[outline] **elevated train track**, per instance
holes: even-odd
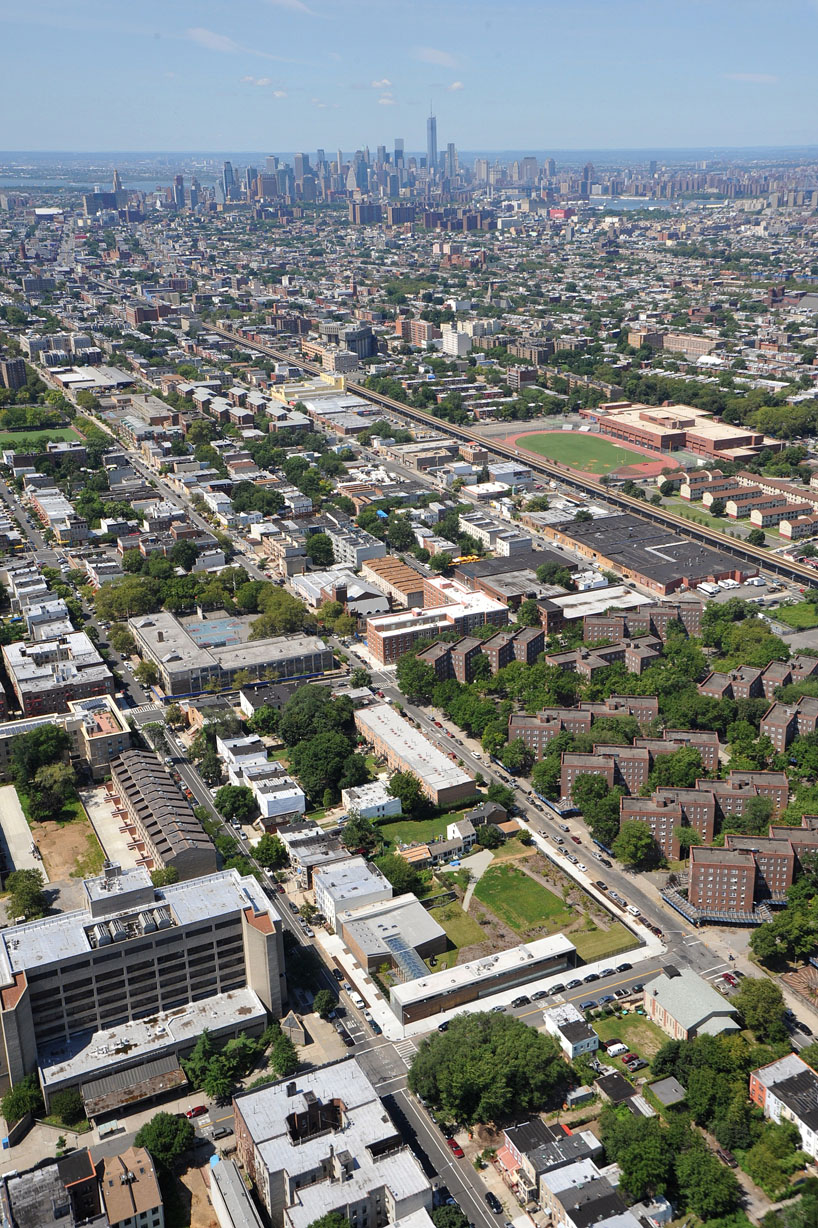
[[[468,427],[452,424],[423,411],[354,382],[347,381],[346,390],[412,422],[427,427],[461,442],[477,443],[493,453],[506,459],[522,462],[533,471],[585,495],[591,495],[609,504],[653,523],[661,524],[694,541],[727,552],[765,572],[796,583],[814,587],[818,579],[815,569],[800,563],[780,558],[763,549],[707,526],[696,524],[675,513],[604,486],[597,477],[578,473],[558,463],[546,460],[524,450],[484,436]],[[322,375],[320,366],[263,343],[251,342],[240,334],[219,326],[211,326],[214,331],[245,348],[263,353],[279,361],[287,361],[313,375]]]

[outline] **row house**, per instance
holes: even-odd
[[[661,653],[661,644],[659,640],[647,637],[635,641],[627,640],[608,645],[601,646],[592,651],[582,647],[565,652],[549,654],[545,658],[548,664],[572,671],[589,680],[612,664],[623,663],[628,671],[639,676]]]
[[[565,751],[561,757],[561,792],[564,797],[571,796],[574,782],[577,776],[587,769],[579,765],[595,759],[603,768],[598,774],[603,774],[608,779],[608,764],[611,768],[610,783],[625,788],[628,794],[635,795],[647,784],[650,773],[658,757],[675,752],[682,748],[682,743],[672,741],[667,738],[657,739],[639,738],[629,747],[595,742],[591,756]]]
[[[627,821],[641,822],[648,826],[663,855],[670,860],[677,860],[681,853],[678,831],[682,826],[695,830],[704,844],[712,841],[715,827],[715,800],[712,793],[683,789],[658,789],[649,797],[621,797],[620,802],[620,826]]]
[[[578,706],[579,710],[590,712],[594,717],[605,716],[629,716],[635,718],[641,725],[645,725],[657,719],[659,714],[658,697],[654,695],[636,696],[629,696],[613,694],[601,702],[585,701],[580,702]]]
[[[777,497],[771,497],[770,503],[763,506],[754,506],[750,512],[750,521],[753,526],[763,528],[780,526],[785,521],[789,522],[800,517],[807,517],[812,518],[813,508],[811,504],[781,502]]]
[[[713,792],[720,817],[730,814],[742,816],[750,799],[759,796],[769,797],[772,802],[775,813],[779,813],[786,808],[789,798],[789,789],[787,777],[784,772],[738,771],[734,769],[726,780],[707,779],[697,779],[695,788]]]
[[[527,628],[517,632],[501,631],[486,639],[470,636],[466,636],[452,644],[438,642],[417,654],[419,659],[432,666],[439,681],[455,678],[462,683],[469,683],[474,679],[476,663],[483,657],[487,657],[492,675],[512,661],[517,660],[527,664],[533,664],[542,652],[544,645],[544,636],[541,628]]]

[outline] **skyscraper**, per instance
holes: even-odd
[[[450,142],[447,146],[445,157],[445,174],[448,179],[454,179],[457,173],[458,168],[456,147],[454,143]]]
[[[234,186],[234,176],[231,162],[225,161],[223,165],[222,184],[225,200],[231,199]]]
[[[436,117],[431,113],[427,120],[427,167],[430,174],[434,174],[437,169],[437,160],[438,156],[437,145],[437,134]]]
[[[294,156],[294,175],[296,183],[301,183],[306,175],[310,170],[310,162],[309,155],[304,153],[296,153]]]
[[[200,183],[195,177],[191,180],[191,184],[189,192],[190,206],[192,210],[195,210],[199,203]]]
[[[175,208],[180,210],[184,208],[184,180],[182,175],[178,174],[174,176],[173,185],[173,200]]]
[[[401,138],[395,138],[394,143],[394,161],[396,166],[404,166],[404,140]]]

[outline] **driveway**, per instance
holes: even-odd
[[[482,850],[461,860],[458,866],[445,866],[440,868],[442,872],[453,872],[459,869],[467,869],[471,875],[469,885],[465,893],[462,906],[467,913],[475,887],[494,858],[494,854],[489,850]]]

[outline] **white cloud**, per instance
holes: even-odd
[[[395,99],[389,94],[383,94],[378,100],[378,105],[385,106],[391,106],[395,105]]]
[[[389,79],[384,77],[382,80],[373,80],[371,83],[371,88],[376,89],[388,89],[393,84]]]
[[[279,99],[287,97],[287,92],[281,89],[273,90],[273,97]]]
[[[724,74],[726,80],[747,83],[768,85],[777,84],[779,80],[778,76],[766,73],[758,73],[737,72]]]
[[[187,29],[187,37],[193,42],[207,49],[227,54],[235,54],[241,50],[240,46],[232,39],[227,36],[219,34],[203,27],[196,27]]]
[[[447,87],[449,92],[454,92],[458,91],[463,90],[464,86],[461,81],[454,81]]]
[[[272,85],[272,79],[267,77],[263,77],[255,80],[255,85],[261,87],[266,87]]]
[[[449,53],[443,50],[431,47],[416,47],[413,54],[415,59],[427,63],[443,67],[454,68],[456,64],[455,58]]]

